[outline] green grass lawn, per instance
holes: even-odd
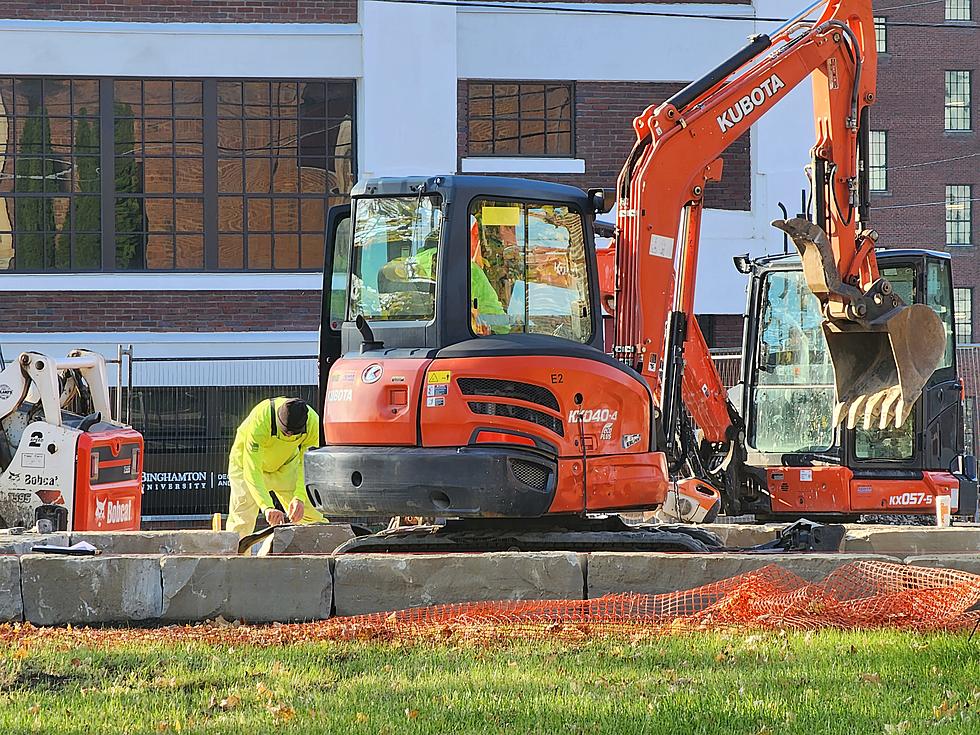
[[[966,635],[875,632],[766,633],[737,635],[696,633],[572,642],[501,641],[492,643],[322,642],[260,647],[238,644],[232,629],[227,646],[185,641],[127,641],[73,649],[72,636],[57,632],[21,643],[9,631],[0,644],[0,733],[345,733],[635,733],[747,735],[786,733],[980,733],[980,639],[968,641]]]

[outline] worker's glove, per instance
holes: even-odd
[[[286,521],[286,515],[280,510],[273,507],[265,510],[264,515],[267,522],[270,526],[274,526],[283,525]]]
[[[297,498],[293,498],[288,507],[287,513],[289,520],[293,523],[299,523],[301,522],[305,512],[304,502]]]

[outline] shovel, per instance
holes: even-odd
[[[878,278],[865,292],[841,280],[827,235],[821,228],[805,219],[795,218],[788,220],[776,220],[771,223],[792,237],[800,253],[808,285],[824,306],[823,328],[834,370],[837,401],[833,415],[833,426],[845,421],[847,428],[854,429],[860,420],[866,430],[872,428],[902,427],[924,386],[943,358],[947,337],[942,321],[933,309],[923,304],[905,304],[885,278]],[[837,296],[843,304],[842,309],[832,302],[831,296]]]

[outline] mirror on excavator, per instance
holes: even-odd
[[[946,330],[938,314],[926,304],[906,304],[886,278],[878,278],[863,293],[857,286],[843,282],[836,266],[827,234],[818,225],[798,217],[788,220],[773,220],[772,225],[790,235],[800,253],[808,287],[820,299],[823,310],[823,330],[833,366],[836,398],[832,424],[837,425],[844,421],[850,430],[861,422],[866,429],[874,425],[882,429],[890,426],[901,427],[908,418],[927,381],[941,362],[946,348]]]

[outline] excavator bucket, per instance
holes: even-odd
[[[946,334],[942,321],[933,309],[923,304],[906,305],[884,278],[875,282],[866,293],[841,281],[826,234],[819,227],[805,219],[796,218],[787,221],[777,220],[771,224],[791,235],[800,252],[808,285],[823,303],[831,293],[863,305],[864,319],[849,310],[853,316],[829,316],[826,308],[823,327],[834,371],[837,400],[833,417],[834,426],[844,421],[849,429],[861,423],[865,429],[903,426],[925,384],[942,360],[946,345]]]

